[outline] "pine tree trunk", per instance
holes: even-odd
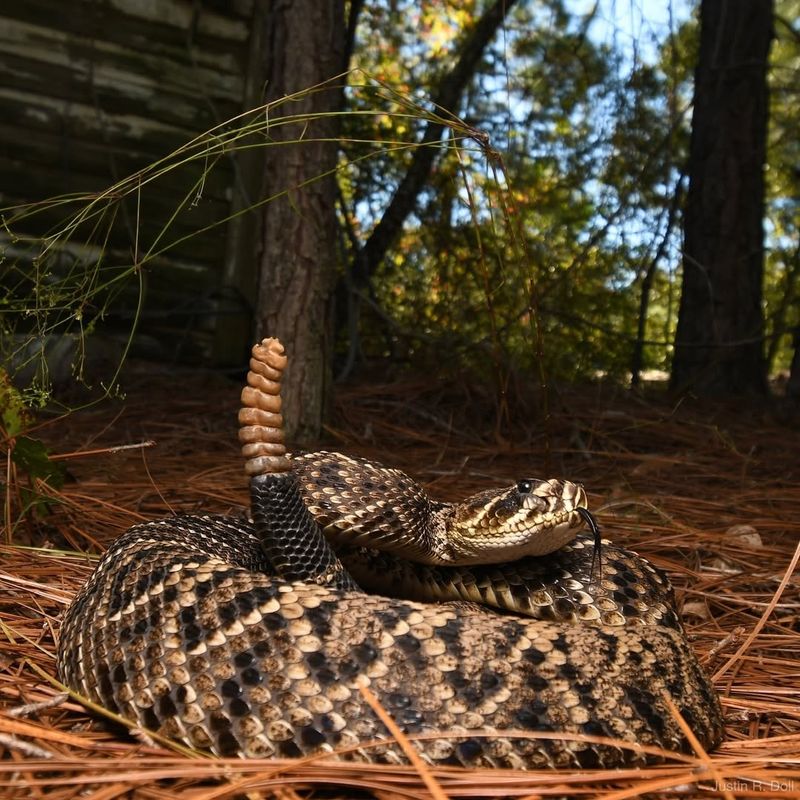
[[[327,407],[331,370],[331,308],[337,261],[335,201],[336,187],[332,172],[337,162],[338,117],[331,116],[292,124],[277,124],[269,131],[273,141],[303,140],[267,148],[264,195],[268,197],[284,191],[288,193],[265,204],[256,326],[257,337],[278,336],[286,348],[289,360],[283,383],[285,425],[291,444],[309,443],[318,438]],[[271,0],[265,9],[267,98],[268,102],[322,83],[342,72],[345,46],[344,0]],[[310,113],[319,114],[340,112],[343,97],[340,85],[306,93],[274,107],[274,118]]]
[[[793,346],[794,350],[790,368],[789,376],[786,388],[786,396],[800,402],[800,324],[793,329]]]
[[[764,174],[768,107],[767,66],[773,11],[771,0],[732,2],[725,0],[703,0],[701,7],[701,32],[699,57],[695,78],[695,92],[689,165],[689,186],[684,226],[683,286],[679,314],[672,379],[672,387],[709,395],[728,393],[762,393],[766,391],[762,307]]]

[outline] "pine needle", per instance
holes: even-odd
[[[150,365],[131,366],[125,405],[116,401],[41,425],[37,433],[55,453],[97,452],[65,460],[74,479],[53,493],[51,513],[34,526],[16,526],[12,543],[0,546],[0,734],[31,746],[26,750],[9,748],[0,763],[0,797],[75,800],[82,796],[152,800],[252,797],[310,798],[323,789],[326,797],[431,798],[434,784],[447,798],[600,797],[672,796],[693,797],[800,796],[800,577],[800,482],[796,479],[800,430],[767,417],[715,405],[713,428],[708,408],[679,408],[623,395],[607,407],[600,392],[563,393],[550,421],[552,474],[583,482],[606,536],[641,553],[670,573],[693,647],[716,680],[726,716],[726,740],[714,753],[676,754],[663,763],[619,770],[499,770],[342,762],[324,758],[267,761],[207,758],[140,741],[103,722],[82,697],[47,708],[57,690],[54,640],[64,608],[91,571],[98,552],[130,525],[171,513],[239,513],[249,502],[234,429],[239,387],[220,378],[174,368],[159,379]],[[430,378],[341,389],[327,447],[391,463],[418,478],[436,498],[448,500],[543,472],[544,435],[533,414],[516,413],[513,444],[502,445],[475,426],[475,419],[493,419],[491,399],[466,379],[440,384]],[[141,449],[111,451],[115,447],[155,440],[143,468]],[[11,717],[4,711],[32,704],[31,716]],[[176,379],[184,387],[177,397],[172,388]]]

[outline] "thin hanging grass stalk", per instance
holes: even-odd
[[[379,106],[381,115],[420,122],[437,121],[450,127],[456,139],[476,138],[473,130],[445,110],[428,108],[357,69],[238,115],[198,135],[165,156],[99,192],[65,196],[0,210],[3,226],[11,240],[28,248],[18,255],[18,264],[33,263],[37,286],[42,286],[43,275],[59,276],[45,293],[35,291],[35,302],[9,308],[9,313],[34,318],[34,329],[29,338],[14,346],[8,357],[20,357],[30,341],[45,339],[48,335],[75,332],[82,353],[85,333],[84,309],[92,308],[95,316],[103,317],[117,297],[133,280],[138,283],[137,300],[124,350],[112,377],[104,385],[104,393],[114,390],[141,317],[144,294],[142,268],[151,267],[190,239],[228,224],[231,220],[317,180],[356,166],[359,162],[417,147],[439,147],[439,142],[353,138],[336,139],[336,143],[371,144],[373,149],[297,186],[286,187],[231,213],[221,213],[215,221],[192,225],[188,231],[175,231],[176,226],[204,194],[209,177],[218,165],[233,154],[254,148],[276,148],[333,141],[308,134],[308,126],[333,115],[343,119],[375,114],[366,109],[327,113],[291,113],[296,100],[347,85],[347,92],[358,93]],[[159,192],[159,182],[176,170],[190,168],[195,173],[155,233],[144,240],[141,217],[144,192]],[[110,248],[111,233],[123,203],[132,196],[135,205],[130,254]],[[41,238],[17,236],[13,229],[37,215],[71,207],[73,211]],[[270,132],[288,126],[301,131],[285,140],[275,141]],[[12,298],[24,290],[30,270],[17,268],[18,283]],[[43,352],[38,356],[43,376],[48,372]],[[82,372],[81,356],[77,371]]]

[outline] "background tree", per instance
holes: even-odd
[[[69,139],[73,163],[86,170],[86,193],[68,199],[77,224],[63,224],[64,204],[14,202],[4,212],[0,239],[9,243],[0,270],[12,290],[0,312],[3,341],[28,358],[27,341],[113,328],[128,335],[135,318],[145,349],[155,341],[169,357],[222,366],[240,365],[251,320],[257,334],[279,333],[294,351],[287,412],[294,437],[309,440],[318,432],[330,386],[332,347],[337,375],[395,373],[409,363],[458,376],[471,372],[500,396],[519,386],[529,399],[538,380],[644,382],[670,371],[678,310],[692,102],[692,72],[699,75],[684,296],[675,380],[727,381],[740,357],[753,360],[754,383],[763,388],[763,350],[772,372],[791,365],[791,331],[800,323],[797,116],[797,0],[777,0],[777,34],[769,76],[772,98],[764,226],[766,241],[763,304],[758,302],[761,237],[758,202],[762,169],[755,133],[767,110],[749,90],[765,67],[737,61],[758,27],[711,15],[700,62],[698,24],[681,4],[642,8],[601,0],[586,11],[572,1],[404,0],[301,5],[277,0],[264,4],[213,12],[201,3],[192,7],[188,56],[172,49],[175,78],[154,89],[165,118],[149,128],[150,108],[138,108],[140,126],[125,123],[168,42],[180,40],[181,17],[149,27],[162,38],[138,60],[128,58],[127,18],[118,20],[122,74],[132,73],[124,104],[114,92],[84,98],[74,125],[84,125],[95,100],[103,114],[126,113],[85,144],[83,136]],[[31,192],[67,160],[47,156],[47,173],[35,169],[52,139],[51,110],[74,107],[46,98],[36,114],[27,113],[32,99],[0,97],[10,131],[20,117],[37,135],[17,135],[14,161],[0,161],[4,185]],[[135,161],[166,150],[155,135],[169,121],[210,129],[162,161]],[[121,180],[95,180],[98,160],[117,130],[127,131],[118,148]],[[192,75],[216,76],[203,59],[225,70],[225,80],[210,86],[201,118],[194,112]],[[20,4],[7,20],[24,39],[37,10]],[[19,74],[37,74],[11,39],[0,39]],[[722,166],[741,164],[740,195],[725,189]],[[63,90],[71,98],[83,91],[81,59]],[[135,153],[129,138],[142,129],[154,132],[148,150]],[[723,105],[722,96],[739,85],[748,101],[739,108]],[[732,213],[697,236],[699,213],[720,220],[720,209]],[[251,222],[264,219],[256,259]],[[71,31],[87,52],[96,52],[77,24]],[[750,276],[732,289],[725,270]],[[730,223],[741,202],[751,222]],[[233,158],[240,162],[234,196],[230,199]],[[758,10],[764,48],[770,20]],[[722,109],[710,124],[703,114],[718,102]],[[337,317],[331,320],[333,285],[337,282]],[[731,142],[714,139],[718,129],[732,135]],[[185,99],[173,107],[161,95]],[[30,81],[33,99],[43,82]]]
[[[370,277],[371,308],[380,307],[374,319],[366,319],[363,332],[368,357],[389,352],[394,359],[424,352],[442,369],[441,351],[451,354],[445,363],[456,369],[485,364],[487,342],[505,372],[536,374],[543,358],[548,372],[569,379],[597,372],[623,377],[630,363],[636,316],[635,287],[659,247],[666,252],[654,277],[647,333],[671,339],[670,285],[663,268],[673,260],[675,227],[670,216],[677,177],[674,160],[683,156],[681,115],[685,102],[672,118],[665,112],[666,78],[653,62],[629,61],[593,31],[603,14],[574,15],[560,3],[521,4],[484,54],[460,104],[452,109],[488,138],[505,163],[500,171],[482,151],[455,137],[441,153],[398,240]],[[456,48],[440,44],[456,37],[432,11],[406,33],[402,24],[372,25],[377,34],[360,49],[359,62],[367,71],[414,95],[442,70]],[[348,174],[345,190],[362,213],[351,216],[361,241],[379,230],[384,198],[380,182],[401,181],[404,151],[387,149],[385,153]],[[409,121],[386,106],[379,127],[353,138],[400,140]],[[436,34],[424,58],[419,53],[420,30]],[[352,163],[362,154],[364,145],[345,146]],[[538,353],[536,323],[543,329],[544,354]],[[653,365],[653,349],[647,349],[645,366]],[[666,346],[654,356],[664,363]]]
[[[273,0],[263,14],[267,102],[295,94],[290,103],[279,106],[297,118],[292,123],[275,119],[269,134],[277,141],[297,140],[296,144],[267,149],[265,193],[281,195],[264,206],[261,265],[256,313],[256,337],[277,336],[286,344],[292,355],[284,380],[286,396],[291,398],[284,412],[287,433],[292,441],[303,442],[318,437],[325,412],[331,375],[330,356],[332,349],[331,298],[337,270],[335,205],[337,196],[335,174],[343,86],[341,81],[325,84],[345,69],[345,0],[320,3],[315,0]]]
[[[328,401],[333,357],[332,295],[337,273],[335,164],[337,156],[335,143],[341,128],[342,85],[335,85],[305,93],[301,90],[321,84],[345,69],[357,21],[351,16],[345,33],[343,2],[320,5],[312,1],[306,10],[296,3],[275,2],[262,16],[267,27],[265,76],[268,88],[267,102],[300,91],[287,110],[295,116],[310,115],[292,124],[277,126],[275,137],[285,141],[297,137],[298,143],[267,156],[266,193],[286,188],[286,194],[265,205],[263,244],[257,311],[257,336],[276,335],[292,346],[292,365],[285,377],[287,395],[293,398],[286,411],[289,436],[298,442],[318,438]],[[428,145],[417,148],[380,220],[362,247],[357,243],[354,256],[361,270],[371,274],[398,236],[404,220],[411,213],[431,169],[445,124],[434,117],[425,126],[420,140]],[[456,49],[453,67],[441,76],[438,90],[433,93],[434,107],[443,110],[457,106],[461,94],[477,68],[482,54],[516,0],[496,0],[476,19],[465,17],[465,30]],[[351,4],[350,15],[359,14],[360,4]]]
[[[767,355],[768,368],[773,372],[790,368],[790,377],[786,389],[788,394],[800,397],[800,307],[800,147],[797,131],[800,127],[800,83],[797,79],[797,68],[800,63],[800,2],[796,0],[780,0],[776,3],[775,34],[770,61],[770,111],[766,215],[770,233],[765,276],[765,296],[768,338]],[[795,355],[790,362],[792,347]]]
[[[689,185],[684,225],[683,280],[672,377],[673,386],[707,394],[765,392],[766,380],[763,344],[764,178],[768,109],[767,62],[772,31],[772,2],[739,3],[722,0],[703,0],[701,7],[699,58],[695,75],[695,95],[689,163]]]

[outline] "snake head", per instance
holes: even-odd
[[[497,563],[512,561],[525,556],[542,556],[557,550],[572,540],[580,528],[585,525],[587,500],[584,489],[580,484],[558,479],[545,480],[531,478],[518,481],[515,485],[505,489],[485,491],[471,496],[456,507],[450,521],[448,534],[452,543],[450,558],[452,564]]]

